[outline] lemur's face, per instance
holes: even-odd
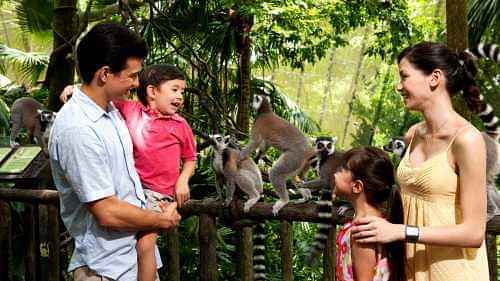
[[[52,111],[45,110],[41,110],[40,112],[39,110],[40,117],[40,121],[42,122],[46,122],[51,123],[55,120],[56,116],[57,113]]]
[[[256,94],[253,99],[252,106],[255,111],[258,111],[262,104],[263,100],[263,99],[267,97],[265,97],[261,95]]]
[[[332,138],[333,137],[318,137],[315,141],[315,148],[317,153],[320,154],[325,153],[330,154],[335,152],[335,146],[337,139],[336,137]]]
[[[406,145],[403,139],[401,138],[392,138],[388,144],[383,146],[383,149],[386,151],[391,152],[397,155],[397,156],[402,157],[406,148]]]
[[[227,147],[227,138],[228,140],[229,136],[224,136],[217,134],[213,135],[210,135],[210,141],[213,148],[217,151],[221,151]]]

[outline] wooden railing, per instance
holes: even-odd
[[[184,218],[191,216],[198,216],[200,221],[199,234],[200,260],[199,281],[213,281],[218,279],[216,248],[217,244],[215,221],[217,217],[230,216],[233,226],[239,227],[240,242],[237,268],[242,281],[248,281],[253,280],[251,225],[256,221],[269,220],[281,220],[280,231],[282,270],[283,281],[293,280],[292,263],[293,248],[291,223],[296,221],[319,222],[317,205],[313,203],[289,204],[281,210],[278,216],[272,215],[272,204],[264,203],[257,203],[250,212],[244,213],[241,205],[237,201],[229,208],[223,208],[220,203],[212,199],[192,200],[183,206],[179,211]],[[9,247],[10,232],[11,222],[7,219],[10,206],[4,202],[14,201],[25,203],[24,220],[25,239],[25,281],[63,281],[60,273],[64,270],[60,265],[60,247],[59,200],[57,191],[51,190],[33,190],[0,188],[0,280],[12,280],[12,251]],[[178,233],[175,228],[167,233],[168,262],[167,269],[168,280],[180,281]],[[491,280],[497,280],[496,235],[500,234],[500,215],[488,223],[486,236]],[[334,280],[335,252],[335,231],[332,227],[324,254],[323,265],[324,270],[323,281]],[[47,212],[47,225],[46,242],[40,240],[40,227],[41,223],[38,219],[40,211]],[[342,218],[334,216],[331,223],[338,224],[342,223]]]

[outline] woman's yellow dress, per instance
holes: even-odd
[[[397,170],[397,178],[402,190],[405,224],[420,226],[438,226],[459,224],[461,220],[461,216],[459,200],[458,177],[448,162],[448,151],[455,138],[462,129],[459,129],[451,141],[446,150],[433,156],[416,167],[411,164],[409,158],[413,137],[403,158]],[[466,248],[435,246],[416,243],[407,243],[407,275],[409,281],[489,281],[488,264],[484,240],[480,248]]]

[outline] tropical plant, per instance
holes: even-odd
[[[49,56],[45,54],[37,52],[25,52],[17,49],[11,48],[3,44],[0,44],[0,73],[5,74],[7,69],[7,65],[11,66],[22,75],[23,78],[31,82],[32,85],[36,83],[47,66],[49,61]]]

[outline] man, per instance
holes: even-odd
[[[138,76],[143,59],[147,53],[147,48],[143,39],[125,27],[118,24],[105,23],[96,25],[81,40],[77,48],[77,60],[79,72],[83,83],[80,89],[76,89],[72,99],[62,107],[54,123],[49,142],[49,151],[53,177],[61,198],[61,216],[66,227],[75,241],[75,249],[68,270],[73,271],[75,281],[106,280],[137,281],[137,269],[136,236],[138,231],[167,229],[178,224],[180,217],[176,210],[176,202],[163,208],[163,212],[159,213],[141,209],[145,202],[143,190],[134,165],[131,140],[125,124],[119,113],[109,101],[126,97],[131,89],[138,86]]]

